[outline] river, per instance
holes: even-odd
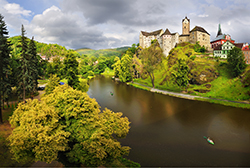
[[[183,99],[150,92],[135,88],[119,82],[114,81],[109,78],[101,76],[91,80],[88,94],[91,98],[95,98],[101,107],[101,109],[108,108],[115,112],[122,112],[125,116],[129,118],[131,128],[127,137],[123,139],[119,139],[122,145],[131,147],[130,154],[126,157],[133,161],[140,163],[142,167],[146,166],[155,167],[178,166],[214,166],[218,167],[227,166],[250,166],[250,110],[241,109],[203,102]],[[211,137],[214,141],[215,145],[209,144],[203,136]],[[115,94],[111,97],[110,90]]]

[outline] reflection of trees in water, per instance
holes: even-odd
[[[188,100],[183,99],[179,99],[175,101],[179,102],[178,103],[178,105],[176,108],[177,113],[176,113],[175,117],[179,122],[185,126],[204,126],[209,125],[211,121],[218,113],[227,109],[229,107],[213,104],[205,102]]]
[[[136,93],[136,92],[135,88],[131,88],[133,87],[127,85],[124,83],[118,82],[114,82],[116,83],[114,87],[115,91],[115,93],[118,99],[122,99],[120,100],[122,101],[127,105],[129,106],[132,102]]]

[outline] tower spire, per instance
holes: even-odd
[[[219,37],[217,36],[222,35],[221,25],[219,24],[218,32],[216,37]]]

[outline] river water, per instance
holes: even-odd
[[[122,145],[131,147],[130,154],[126,157],[131,160],[139,163],[143,166],[157,167],[174,166],[221,166],[250,166],[250,110],[228,107],[205,102],[195,101],[172,97],[156,93],[153,93],[132,87],[122,83],[114,81],[106,77],[99,77],[90,81],[90,85],[88,94],[91,98],[95,98],[101,107],[101,109],[108,108],[115,112],[121,112],[129,119],[131,127],[129,133],[125,139],[119,139]],[[211,137],[214,141],[215,145],[209,144],[203,136]],[[115,94],[112,97],[109,91],[111,91]]]

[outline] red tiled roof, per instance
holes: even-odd
[[[246,46],[241,49],[244,51],[249,51],[249,49],[250,51],[249,46]]]

